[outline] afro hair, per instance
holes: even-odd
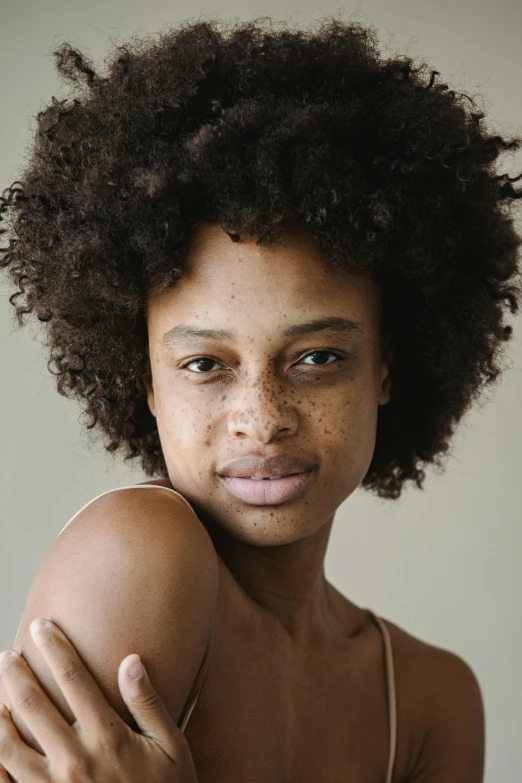
[[[126,460],[139,457],[146,476],[168,477],[156,422],[148,407],[144,379],[148,346],[145,308],[149,294],[173,285],[183,274],[184,259],[199,221],[217,221],[234,242],[248,231],[261,245],[280,240],[287,224],[306,228],[333,267],[367,270],[383,290],[382,327],[389,331],[393,353],[391,401],[379,407],[374,455],[362,485],[382,498],[397,499],[407,479],[422,489],[427,464],[441,466],[455,427],[485,386],[498,379],[503,348],[513,329],[502,321],[506,310],[517,313],[521,293],[518,249],[522,243],[510,210],[522,194],[510,184],[521,178],[497,173],[494,164],[501,153],[520,149],[522,138],[500,136],[484,125],[486,115],[471,97],[437,81],[438,72],[401,54],[381,56],[376,28],[325,17],[316,29],[296,29],[283,22],[277,30],[269,17],[228,24],[209,18],[183,21],[179,26],[115,46],[103,77],[85,54],[65,43],[53,52],[59,77],[73,88],[68,98],[53,98],[37,116],[33,143],[20,178],[1,193],[0,212],[9,227],[8,245],[0,249],[0,263],[17,289],[10,297],[19,327],[28,313],[43,321],[49,371],[55,375],[58,393],[83,401],[86,428],[102,430],[107,452],[122,451]]]

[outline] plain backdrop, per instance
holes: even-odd
[[[409,486],[399,501],[383,501],[359,488],[336,513],[326,561],[326,575],[351,600],[370,608],[424,640],[457,653],[471,665],[480,682],[486,710],[486,783],[519,783],[522,779],[522,631],[521,622],[522,482],[521,477],[522,317],[511,318],[515,336],[508,345],[508,371],[461,423],[442,476],[429,469],[423,492]],[[374,23],[391,49],[424,59],[455,87],[486,96],[488,116],[502,134],[522,134],[522,2],[518,0],[407,0],[359,2],[339,7],[335,3],[268,4],[193,2],[156,0],[136,4],[121,0],[0,0],[0,191],[15,180],[32,131],[31,118],[60,91],[51,51],[66,40],[101,62],[112,39],[120,43],[137,31],[150,32],[202,14],[245,20],[265,16],[306,26],[323,17],[342,13],[343,20]],[[140,470],[106,456],[99,441],[90,441],[81,429],[79,404],[58,395],[34,326],[17,331],[7,298],[12,289],[0,283],[0,341],[1,363],[0,404],[0,651],[12,646],[30,584],[42,558],[65,523],[84,503],[109,488],[147,480]],[[512,175],[522,172],[522,154],[504,156],[503,169]]]

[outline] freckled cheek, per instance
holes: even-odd
[[[367,457],[368,453],[373,453],[376,432],[377,418],[377,406],[373,394],[367,390],[361,391],[353,390],[353,394],[332,397],[331,401],[324,404],[318,412],[312,417],[314,434],[322,440],[323,444],[330,444],[331,450],[341,460],[356,461]]]

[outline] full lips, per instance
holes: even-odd
[[[270,480],[253,480],[246,478],[219,476],[229,491],[238,499],[254,505],[272,505],[282,503],[293,499],[302,494],[315,478],[317,473],[316,469],[295,474],[278,479]]]

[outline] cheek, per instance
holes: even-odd
[[[324,452],[330,451],[333,456],[357,462],[373,451],[375,441],[378,403],[374,387],[365,373],[359,371],[345,383],[336,388],[325,389],[318,395],[312,395],[308,405],[303,399],[301,428],[313,437]],[[210,392],[207,388],[180,384],[167,375],[156,381],[156,398],[157,420],[164,451],[174,455],[180,448],[213,446],[213,435],[227,418],[227,394],[223,389]]]
[[[374,451],[376,435],[378,406],[376,397],[372,388],[367,385],[362,388],[346,386],[344,395],[338,396],[324,407],[323,411],[316,420],[315,430],[324,442],[331,444],[332,455],[336,461],[348,462],[357,470],[360,465],[364,471],[364,465],[370,461]]]
[[[156,400],[157,421],[163,448],[172,452],[176,449],[188,447],[192,443],[201,445],[206,439],[212,425],[212,413],[215,409],[208,396],[200,393],[198,389],[192,388],[185,388],[167,378],[164,382],[157,385]]]

